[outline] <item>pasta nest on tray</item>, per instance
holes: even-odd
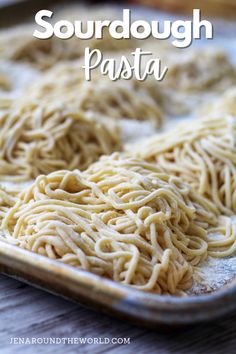
[[[12,88],[12,85],[10,80],[9,79],[7,75],[4,71],[0,71],[0,93],[1,91],[5,92],[9,92]]]
[[[71,170],[75,168],[86,169],[90,164],[98,159],[101,155],[110,153],[121,149],[119,129],[114,122],[107,119],[103,121],[101,117],[95,116],[91,117],[81,114],[79,110],[62,102],[44,102],[28,100],[24,100],[19,102],[8,111],[1,113],[0,120],[0,180],[5,181],[12,181],[16,182],[29,180],[34,178],[41,174],[46,174],[61,169],[66,169]]]
[[[16,203],[18,194],[16,191],[13,191],[4,187],[0,185],[0,224],[1,226],[1,222],[5,215],[8,210]]]
[[[156,99],[152,98],[150,94],[146,88],[140,85],[135,79],[111,81],[110,79],[104,76],[98,71],[93,72],[91,81],[85,81],[84,73],[81,67],[83,64],[79,60],[72,63],[66,63],[60,64],[45,73],[28,91],[29,95],[38,99],[57,99],[61,97],[74,104],[83,112],[91,112],[101,114],[118,120],[124,118],[133,120],[150,121],[158,128],[163,124],[163,115]]]
[[[225,115],[217,117],[210,117],[182,125],[168,133],[154,137],[146,142],[136,147],[132,147],[128,153],[142,158],[151,163],[155,163],[166,171],[166,172],[179,177],[184,181],[188,183],[198,192],[213,202],[221,213],[227,215],[232,215],[236,213],[236,121],[234,117]]]
[[[12,29],[2,30],[0,33],[0,54],[1,58],[17,62],[25,63],[41,71],[45,71],[60,62],[82,58],[84,57],[84,52],[86,47],[93,49],[98,49],[104,52],[114,52],[132,50],[137,47],[137,40],[133,39],[134,38],[128,39],[116,40],[110,36],[108,29],[104,29],[102,39],[90,38],[92,39],[82,39],[75,37],[65,40],[60,39],[55,36],[46,40],[42,40],[32,36],[36,26],[29,25],[15,27]]]
[[[223,114],[227,114],[232,116],[236,118],[236,86],[233,86],[224,93],[219,99],[215,100],[214,99],[212,103],[205,105],[201,110],[200,108],[200,113],[203,112],[204,114],[207,113],[212,115],[214,114],[216,115],[220,113]]]
[[[203,104],[205,104],[217,96],[218,97],[227,89],[236,84],[236,70],[225,53],[215,48],[201,48],[187,49],[183,52],[181,49],[173,48],[163,53],[162,60],[169,69],[163,81],[157,84],[153,78],[146,80],[143,84],[149,91],[151,96],[159,102],[164,112],[170,115],[184,115],[190,113],[195,109],[197,109]],[[153,44],[152,49],[153,53],[158,53],[158,48]],[[161,96],[161,103],[159,98]]]
[[[58,171],[48,175],[38,177],[32,186],[22,193],[18,201],[6,214],[3,224],[7,241],[16,243],[23,248],[73,266],[78,267],[145,291],[152,291],[159,294],[167,293],[176,294],[190,288],[192,283],[193,266],[207,258],[207,227],[216,225],[217,210],[210,202],[194,192],[189,186],[183,183],[177,178],[168,175],[154,165],[146,163],[138,159],[124,159],[119,153],[107,157],[103,157],[86,171]]]
[[[16,62],[26,63],[39,70],[45,70],[51,67],[61,60],[71,60],[82,57],[84,49],[79,40],[77,42],[77,46],[74,39],[64,41],[55,37],[45,40],[38,39],[32,36],[34,30],[33,26],[23,26],[25,27],[16,28],[9,30],[2,31],[0,34],[0,54],[2,58]]]

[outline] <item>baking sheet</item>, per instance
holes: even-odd
[[[51,292],[110,315],[114,315],[123,319],[127,319],[136,324],[154,328],[156,329],[160,326],[185,326],[191,324],[212,320],[236,309],[236,303],[235,299],[236,291],[236,283],[234,280],[230,287],[225,287],[211,294],[185,297],[166,296],[153,294],[140,291],[128,286],[120,284],[88,272],[61,263],[2,242],[0,240],[0,269],[3,274],[9,275],[19,280]]]
[[[189,292],[189,297],[180,298],[142,293],[129,287],[123,286],[81,270],[75,269],[71,267],[28,252],[6,244],[0,241],[0,270],[4,273],[44,288],[66,297],[109,312],[112,311],[116,314],[126,316],[131,319],[138,319],[145,324],[184,324],[207,320],[236,308],[236,304],[234,300],[236,293],[235,277],[236,273],[236,255],[232,257],[223,259],[216,259],[210,258],[199,266],[199,272],[194,274],[194,283],[192,288]],[[37,71],[22,64],[10,64],[0,60],[0,70],[10,75],[11,81],[14,87],[11,93],[0,92],[0,97],[12,99],[21,95],[22,89],[39,75]],[[218,46],[226,51],[230,57],[232,62],[236,65],[236,40],[228,35],[236,28],[235,24],[218,21],[217,30],[218,37],[207,43],[208,46]],[[128,144],[145,138],[154,134],[154,129],[151,123],[123,120],[122,125],[123,141]],[[183,117],[169,117],[163,128],[164,131],[170,130],[180,122],[195,119],[191,116]],[[151,20],[154,16],[154,11],[136,9],[136,16]],[[198,41],[194,43],[195,46],[206,45],[206,43]],[[157,13],[159,18],[165,18],[170,15]],[[25,188],[25,184],[15,186],[15,188]]]

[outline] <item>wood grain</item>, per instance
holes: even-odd
[[[209,353],[216,354],[232,354],[236,352],[236,313],[210,324],[199,325],[188,329],[166,331],[164,332],[149,330],[107,317],[91,311],[80,306],[69,302],[9,278],[0,275],[0,354],[35,354],[39,353],[48,354],[56,352],[57,354],[72,353],[88,353],[97,354],[101,353],[128,354],[148,354],[152,353],[165,354],[205,354]],[[10,345],[10,337],[50,337],[69,337],[131,337],[131,345],[89,345],[71,346],[59,345],[36,346],[26,345]]]

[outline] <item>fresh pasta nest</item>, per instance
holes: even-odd
[[[16,203],[17,199],[17,194],[19,194],[15,191],[8,190],[2,186],[0,184],[0,222],[1,222],[9,208],[13,206]]]
[[[164,80],[157,85],[153,79],[147,80],[143,83],[149,90],[150,94],[155,100],[156,96],[163,111],[175,116],[190,113],[213,98],[219,97],[222,92],[236,84],[236,70],[225,53],[215,48],[193,49],[189,49],[184,52],[178,49],[174,49],[164,52],[163,59],[169,69]],[[155,53],[155,44],[153,47]]]
[[[208,91],[224,91],[226,87],[229,87],[236,83],[236,72],[234,66],[233,66],[225,53],[215,48],[205,48],[204,50],[196,49],[187,50],[184,54],[179,51],[176,55],[170,56],[168,61],[170,66],[168,74],[163,84],[171,88],[179,90],[186,93]]]
[[[202,108],[203,113],[207,113],[213,115],[222,114],[226,115],[227,114],[232,116],[236,118],[236,86],[234,86],[227,90],[226,90],[225,94],[220,98],[216,100],[213,100],[213,102],[209,104]]]
[[[59,62],[67,61],[78,59],[83,57],[85,48],[88,47],[92,49],[99,49],[103,52],[112,51],[110,52],[123,51],[130,49],[135,49],[136,45],[136,40],[132,39],[114,40],[109,34],[107,30],[103,30],[103,39],[93,39],[84,40],[73,37],[66,40],[62,40],[54,36],[52,38],[45,40],[41,40],[32,36],[35,28],[31,24],[15,28],[1,31],[0,36],[0,54],[1,58],[17,62],[26,63],[41,71],[44,71],[52,67]]]
[[[76,61],[72,63],[68,62],[56,66],[43,75],[29,90],[29,94],[37,99],[43,100],[58,99],[63,98],[77,106],[81,112],[90,112],[100,114],[107,117],[117,119],[125,118],[135,120],[145,120],[153,122],[156,127],[160,127],[163,122],[163,115],[159,107],[160,107],[156,99],[152,98],[147,89],[141,85],[134,79],[128,80],[124,80],[112,81],[97,71],[93,72],[92,81],[85,81],[83,69],[80,67],[83,65],[81,61]]]
[[[165,293],[175,294],[189,288],[192,283],[193,266],[207,257],[207,227],[216,225],[217,211],[211,203],[197,194],[188,186],[175,177],[171,177],[155,166],[136,159],[125,159],[116,153],[108,157],[104,157],[85,171],[58,171],[48,175],[38,177],[33,185],[20,195],[19,201],[6,213],[2,226],[9,242],[15,242],[21,247],[34,252],[92,272],[145,291],[152,291],[160,294]]]
[[[32,36],[33,30],[32,26],[25,26],[25,27],[12,30],[2,31],[0,41],[0,56],[5,59],[17,62],[27,63],[40,70],[45,70],[51,67],[61,60],[73,60],[82,56],[84,47],[79,42],[79,46],[73,39],[68,41],[63,41],[57,38],[54,38],[46,40],[40,40]]]
[[[236,120],[230,116],[220,116],[217,118],[207,118],[179,127],[168,133],[155,137],[140,145],[136,149],[132,146],[131,154],[142,158],[151,163],[155,163],[166,171],[166,172],[179,177],[184,181],[190,184],[197,192],[206,197],[214,203],[220,212],[226,215],[233,215],[236,211]]]
[[[1,71],[0,72],[0,92],[3,91],[3,92],[6,91],[10,91],[11,89],[11,83],[9,79],[5,73]]]
[[[34,178],[41,174],[46,174],[59,169],[66,169],[71,170],[75,168],[86,169],[90,163],[95,162],[102,154],[108,154],[121,148],[119,130],[117,126],[112,122],[108,120],[104,121],[99,117],[93,118],[83,115],[71,105],[70,108],[62,102],[52,102],[45,104],[41,102],[28,100],[18,103],[8,111],[2,113],[0,117],[0,180],[24,181]]]

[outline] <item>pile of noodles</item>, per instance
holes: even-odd
[[[201,112],[211,114],[217,114],[221,113],[222,114],[227,114],[236,117],[236,86],[234,86],[227,90],[226,91],[221,97],[216,100],[213,100],[212,103],[208,104],[201,109]]]
[[[1,71],[0,72],[0,90],[3,91],[10,91],[11,89],[11,83],[9,79],[5,73]]]
[[[223,258],[235,255],[236,249],[236,225],[235,221],[231,218],[221,215],[218,220],[218,225],[215,227],[209,228],[208,233],[208,255],[215,258]]]
[[[2,110],[7,108],[11,105],[12,101],[12,98],[7,95],[10,94],[10,93],[12,89],[12,84],[8,76],[5,72],[1,71],[0,72],[0,109]]]
[[[9,209],[9,208],[13,207],[17,200],[17,195],[19,194],[15,191],[14,191],[7,189],[0,185],[0,225],[3,218],[4,218],[6,213]]]
[[[136,147],[131,147],[130,154],[140,157],[151,163],[155,163],[166,171],[166,172],[179,177],[184,181],[190,184],[197,192],[206,197],[214,203],[220,212],[226,215],[232,215],[236,213],[236,120],[230,116],[220,116],[217,118],[206,118],[198,121],[186,123],[168,133],[154,137]]]
[[[97,71],[93,72],[91,81],[85,81],[84,72],[82,68],[83,63],[79,61],[74,62],[67,62],[56,66],[39,78],[28,90],[29,94],[34,97],[41,100],[62,99],[75,104],[81,112],[91,112],[101,114],[110,118],[121,119],[121,118],[151,121],[157,127],[161,127],[163,120],[163,116],[156,99],[154,100],[144,86],[138,84],[136,80],[122,80],[112,81]]]
[[[171,49],[161,52],[162,56],[162,65],[168,66],[168,71],[163,81],[158,83],[153,79],[147,80],[143,83],[149,90],[151,96],[158,101],[164,111],[171,115],[180,115],[188,113],[199,107],[199,105],[204,104],[210,99],[217,97],[228,88],[236,84],[236,70],[225,53],[215,48],[196,48],[183,51],[179,49]],[[153,53],[158,55],[159,51],[158,45],[153,44],[152,49]],[[162,99],[160,103],[160,91]]]
[[[230,62],[227,56],[223,51],[213,48],[202,48],[200,49],[194,49],[188,50],[183,54],[182,52],[169,58],[169,71],[164,84],[173,89],[180,90],[187,93],[196,92],[216,90],[217,91],[224,91],[226,87],[230,86],[236,82],[236,70]]]
[[[32,186],[23,192],[17,202],[6,214],[2,224],[7,241],[12,242],[23,248],[73,266],[78,267],[145,291],[152,291],[160,294],[165,293],[176,294],[191,287],[192,282],[193,266],[198,264],[207,257],[208,245],[207,228],[217,226],[217,210],[211,203],[196,193],[188,186],[175,177],[171,177],[155,166],[138,159],[123,159],[116,153],[109,157],[105,157],[85,171],[58,171],[48,175],[38,177]]]
[[[84,51],[86,47],[93,49],[98,49],[105,53],[106,51],[113,52],[131,50],[131,51],[137,47],[137,42],[134,38],[117,40],[110,36],[108,29],[104,27],[102,39],[91,38],[86,40],[80,39],[75,36],[67,40],[63,40],[54,36],[48,40],[43,40],[33,37],[33,33],[36,28],[34,23],[9,29],[0,31],[0,57],[9,60],[26,63],[40,70],[46,70],[54,66],[56,63],[68,60],[72,60],[84,57]],[[82,20],[84,25],[83,30],[84,32],[88,20],[109,20],[120,18],[120,14],[107,8],[101,9],[94,8],[92,11],[81,7],[77,5],[74,10],[66,11],[56,11],[51,22],[62,19],[75,20]]]
[[[41,174],[46,174],[59,169],[66,169],[71,170],[75,168],[86,169],[90,164],[98,159],[102,154],[108,154],[121,148],[119,129],[113,122],[107,120],[103,122],[101,118],[86,116],[72,106],[70,107],[62,102],[51,101],[46,104],[39,101],[25,100],[16,103],[11,109],[1,113],[0,118],[0,180],[22,181],[34,178]]]
[[[45,70],[56,64],[58,61],[67,60],[72,60],[76,58],[80,58],[83,54],[84,51],[83,42],[80,41],[76,43],[73,39],[67,40],[61,40],[55,37],[47,40],[41,40],[36,38],[32,35],[34,28],[30,26],[29,26],[0,32],[0,54],[1,58],[17,62],[27,63],[40,70]]]

